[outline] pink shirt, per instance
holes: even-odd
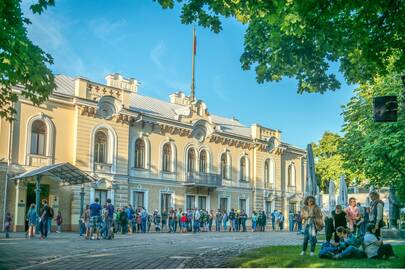
[[[356,220],[357,216],[358,218],[360,214],[359,212],[359,208],[357,206],[353,207],[349,206],[345,209],[345,211],[349,220],[349,228],[353,228],[353,225]]]

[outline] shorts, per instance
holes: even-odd
[[[92,216],[94,217],[90,217],[90,226],[91,228],[94,227],[98,229],[101,227],[101,217],[99,216]]]

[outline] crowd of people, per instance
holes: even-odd
[[[302,221],[304,225],[304,237],[301,255],[306,255],[308,244],[310,244],[310,255],[314,257],[317,240],[317,233],[325,228],[326,241],[322,244],[319,253],[319,257],[324,258],[338,259],[351,258],[370,258],[387,259],[396,257],[390,244],[383,243],[381,232],[381,228],[385,226],[383,218],[383,211],[384,203],[380,200],[378,192],[373,191],[369,194],[371,201],[370,207],[363,208],[354,198],[349,198],[349,205],[344,210],[341,205],[337,205],[334,210],[327,213],[323,213],[319,206],[316,205],[314,196],[310,196],[306,197],[302,211]]]
[[[92,204],[86,206],[81,218],[80,235],[84,235],[85,239],[112,239],[116,233],[126,234],[129,233],[143,233],[150,232],[152,227],[155,232],[167,232],[172,233],[179,232],[183,233],[192,232],[196,233],[201,232],[215,231],[246,232],[248,227],[247,225],[248,215],[244,210],[239,210],[231,209],[228,213],[219,209],[215,211],[195,208],[187,210],[171,208],[167,210],[163,209],[160,213],[156,208],[152,213],[148,213],[144,207],[140,206],[135,208],[131,205],[126,206],[115,209],[109,198],[105,205],[101,206],[97,197]],[[251,219],[251,229],[253,232],[258,231],[265,231],[267,221],[267,217],[265,211],[253,212]]]
[[[363,207],[353,198],[349,198],[349,205],[345,208],[338,204],[332,211],[323,212],[313,196],[307,196],[304,201],[302,209],[296,213],[290,211],[288,215],[289,227],[289,232],[296,231],[304,235],[301,255],[305,255],[309,244],[310,246],[310,255],[314,257],[318,232],[324,229],[326,240],[321,246],[319,257],[336,259],[351,258],[382,258],[387,259],[395,256],[391,245],[383,243],[380,229],[385,226],[383,215],[384,202],[380,200],[378,192],[372,191],[369,195],[371,202],[370,207]],[[85,239],[113,239],[115,234],[140,233],[150,232],[152,227],[154,232],[185,233],[192,233],[215,231],[244,232],[248,230],[247,222],[248,216],[244,210],[232,209],[228,212],[217,209],[208,211],[204,209],[163,209],[160,213],[156,208],[151,214],[142,206],[135,208],[130,205],[115,209],[109,198],[102,207],[97,197],[92,204],[86,206],[80,219],[80,236],[84,235]],[[56,220],[57,232],[60,232],[63,220],[60,210],[54,217],[54,212],[44,199],[38,215],[35,203],[31,204],[26,216],[28,227],[26,238],[34,237],[36,228],[40,229],[41,239],[46,238],[51,228],[52,220]],[[267,218],[265,211],[253,211],[249,230],[254,232],[266,230]],[[284,216],[281,211],[275,210],[270,214],[272,230],[284,230]],[[7,213],[5,219],[5,231],[7,239],[11,230],[12,220],[11,214]]]

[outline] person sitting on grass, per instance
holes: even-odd
[[[364,237],[363,246],[364,249],[366,254],[369,259],[382,259],[399,258],[394,254],[392,246],[389,244],[384,244],[383,241],[378,239],[375,233],[376,231],[376,227],[374,223],[371,223],[367,225],[367,231]]]
[[[361,244],[354,235],[350,234],[349,233],[349,229],[348,229],[341,226],[336,229],[336,233],[340,240],[340,242],[334,244],[338,246],[338,251],[339,253],[333,256],[334,259],[355,258],[365,258],[366,256],[365,252],[364,252],[359,248]]]

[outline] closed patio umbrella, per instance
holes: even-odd
[[[316,196],[317,194],[317,181],[315,173],[315,168],[314,157],[313,153],[312,146],[313,145],[309,144],[307,146],[307,179],[305,195],[307,196],[309,195]]]
[[[331,211],[335,209],[336,205],[336,197],[335,192],[336,194],[336,189],[334,180],[330,180],[329,185],[329,211]]]
[[[346,207],[348,204],[348,192],[346,183],[345,179],[346,178],[342,175],[340,179],[339,188],[339,192],[337,202],[340,205],[342,205],[342,207]]]

